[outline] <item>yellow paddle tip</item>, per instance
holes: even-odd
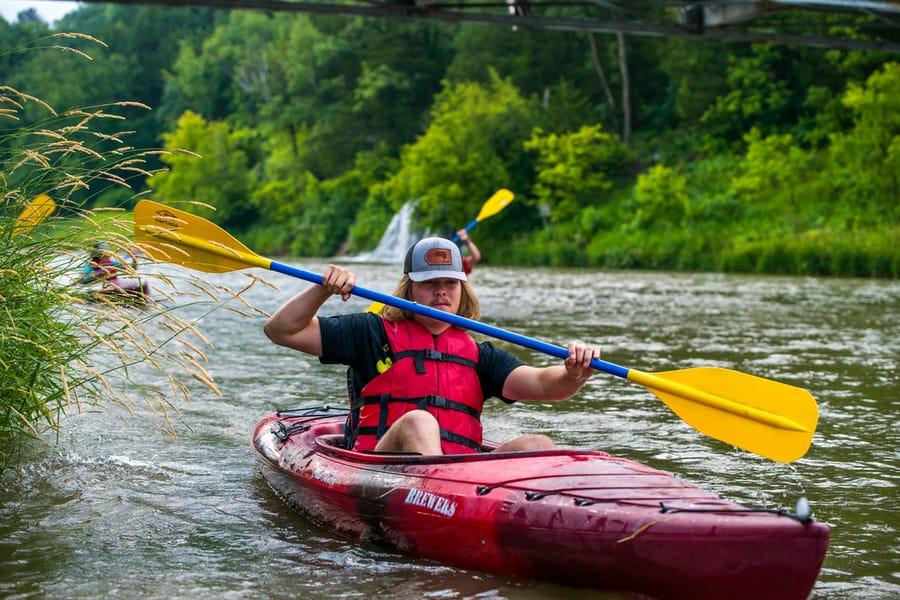
[[[704,367],[652,374],[629,370],[627,378],[647,387],[688,424],[708,436],[780,462],[790,462],[805,455],[811,444],[818,419],[818,408],[814,398],[806,389],[723,368]]]

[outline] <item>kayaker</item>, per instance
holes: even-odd
[[[103,284],[100,289],[93,292],[94,294],[105,295],[111,294],[117,296],[146,302],[150,300],[150,288],[148,284],[133,276],[137,275],[138,264],[136,254],[130,254],[130,268],[126,267],[119,255],[113,252],[108,244],[104,242],[98,242],[93,248],[90,256],[83,266],[82,274],[78,284],[89,285],[99,281]],[[131,277],[124,280],[118,276],[123,273]]]
[[[463,257],[462,260],[463,268],[464,272],[467,276],[471,274],[474,267],[481,259],[481,255],[480,251],[473,241],[470,238],[466,229],[462,229],[456,232],[456,234],[460,241],[466,244],[469,254],[469,256]]]
[[[82,276],[77,283],[84,284],[89,284],[97,281],[101,281],[105,287],[119,285],[118,278],[118,274],[124,267],[105,242],[99,242],[94,245],[90,255],[82,270]]]
[[[327,299],[335,294],[349,300],[357,275],[344,268],[330,264],[324,271],[322,284],[309,286],[280,307],[265,323],[264,333],[277,344],[317,356],[323,364],[343,364],[349,367],[347,374],[351,408],[347,431],[347,447],[362,451],[432,454],[479,452],[482,439],[481,414],[485,400],[493,396],[508,402],[524,400],[561,401],[574,395],[592,374],[591,359],[600,356],[600,350],[576,341],[568,344],[569,355],[563,364],[540,368],[530,366],[489,341],[476,343],[464,330],[437,320],[386,305],[380,314],[367,312],[325,317],[315,315]],[[402,276],[393,294],[398,297],[475,320],[480,316],[479,302],[465,275],[459,247],[445,238],[426,238],[413,245],[407,253]],[[519,437],[500,446],[496,451],[553,449],[553,441],[545,435],[533,434]]]

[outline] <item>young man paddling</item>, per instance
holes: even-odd
[[[562,365],[539,368],[528,366],[510,353],[487,342],[477,343],[463,330],[438,320],[385,305],[380,315],[368,312],[319,318],[315,313],[332,294],[348,300],[356,281],[355,273],[331,264],[324,271],[322,284],[310,286],[280,307],[265,324],[264,331],[273,342],[319,357],[324,364],[347,364],[351,409],[347,430],[347,447],[363,451],[433,454],[478,452],[482,441],[481,413],[485,399],[494,395],[508,402],[522,400],[557,401],[572,397],[592,374],[591,359],[601,357],[598,349],[576,342],[568,343],[569,356]],[[393,295],[471,319],[480,318],[479,303],[465,275],[458,247],[444,238],[426,238],[416,243],[407,253],[403,274]],[[502,445],[496,451],[553,449],[553,442],[545,435],[524,435]]]

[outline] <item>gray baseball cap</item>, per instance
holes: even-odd
[[[455,279],[463,281],[467,280],[463,267],[461,255],[458,247],[448,239],[437,237],[429,237],[419,241],[411,247],[407,253],[404,264],[404,271],[413,282],[421,282],[434,279],[445,278]]]

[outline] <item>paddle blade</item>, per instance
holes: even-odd
[[[228,272],[253,266],[268,269],[271,261],[257,255],[214,223],[192,214],[150,200],[141,200],[134,209],[134,225],[135,241],[141,249],[157,261],[170,262],[210,273]]]
[[[501,211],[514,200],[514,195],[509,189],[500,189],[484,203],[480,212],[476,218],[476,221],[481,221],[494,215]]]
[[[706,367],[650,374],[630,370],[628,379],[645,385],[685,422],[706,435],[780,462],[790,462],[803,456],[810,447],[818,419],[818,408],[814,398],[808,391],[794,386],[722,368]]]
[[[29,205],[25,207],[18,217],[10,237],[12,237],[28,231],[43,221],[54,212],[56,205],[52,198],[45,194],[40,194],[33,199]]]

